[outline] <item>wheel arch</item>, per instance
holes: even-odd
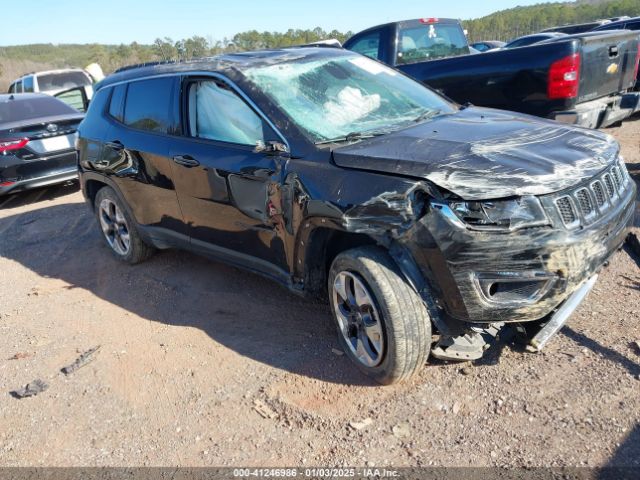
[[[83,189],[85,197],[92,210],[95,210],[95,200],[99,190],[109,185],[103,181],[94,179],[89,179],[85,181]]]
[[[130,215],[132,212],[124,196],[115,182],[109,178],[105,176],[91,172],[85,172],[81,174],[81,187],[86,200],[90,205],[93,210],[95,207],[95,199],[99,190],[105,187],[109,187],[113,189],[123,204],[129,211]]]
[[[114,191],[116,195],[134,223],[139,229],[140,225],[133,211],[122,192],[116,183],[108,177],[92,172],[83,172],[80,177],[81,186],[85,199],[90,206],[91,210],[95,213],[95,200],[97,195],[100,190],[106,187],[110,187]],[[140,233],[149,244],[156,244],[153,240],[144,230],[140,230]]]
[[[313,218],[303,222],[302,231],[299,235],[295,250],[295,263],[294,274],[297,279],[303,282],[305,293],[322,297],[326,297],[326,284],[330,267],[334,259],[342,252],[350,249],[368,245],[376,245],[380,244],[374,238],[366,234],[351,232],[344,229],[336,219],[320,218]]]

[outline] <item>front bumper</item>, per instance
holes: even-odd
[[[579,104],[573,110],[554,112],[551,116],[552,119],[564,123],[573,124],[589,128],[600,128],[607,127],[625,119],[640,111],[640,92],[630,92]]]
[[[564,194],[560,193],[542,202],[555,227],[535,228],[506,233],[469,230],[451,211],[444,208],[433,208],[407,236],[404,243],[436,291],[439,303],[448,315],[462,321],[483,323],[535,321],[546,317],[600,270],[610,257],[621,247],[633,223],[636,191],[635,183],[628,176],[615,200],[615,204],[596,220],[584,226],[566,228],[551,206],[553,201]],[[486,278],[508,285],[512,282],[522,282],[513,289],[506,288],[503,297],[491,297],[481,283]],[[571,192],[580,190],[580,185]]]

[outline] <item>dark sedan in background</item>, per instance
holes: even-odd
[[[529,35],[523,36],[515,39],[509,42],[501,48],[509,49],[523,47],[532,45],[549,40],[565,37],[568,35],[564,33],[554,32],[550,32],[548,33],[540,33]]]
[[[65,182],[77,178],[77,166],[75,144],[76,130],[84,115],[56,98],[42,94],[0,94],[0,195],[36,187]]]
[[[497,41],[482,41],[471,44],[470,43],[470,47],[480,52],[484,52],[504,47],[506,44],[505,42]]]

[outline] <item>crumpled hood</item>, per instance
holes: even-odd
[[[620,147],[613,138],[600,132],[570,126],[521,114],[472,107],[451,115],[445,115],[403,130],[335,149],[332,153],[337,166],[424,178],[466,200],[494,199],[512,196],[548,194],[568,188],[594,176],[617,158]]]

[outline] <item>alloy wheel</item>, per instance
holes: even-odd
[[[342,271],[335,277],[332,294],[334,310],[338,321],[340,331],[354,356],[366,367],[374,367],[380,364],[383,358],[384,346],[383,326],[372,296],[363,281],[352,272]]]
[[[103,232],[108,243],[117,254],[124,256],[129,252],[131,244],[129,229],[125,218],[120,208],[114,202],[106,198],[100,202],[99,214],[100,224]]]

